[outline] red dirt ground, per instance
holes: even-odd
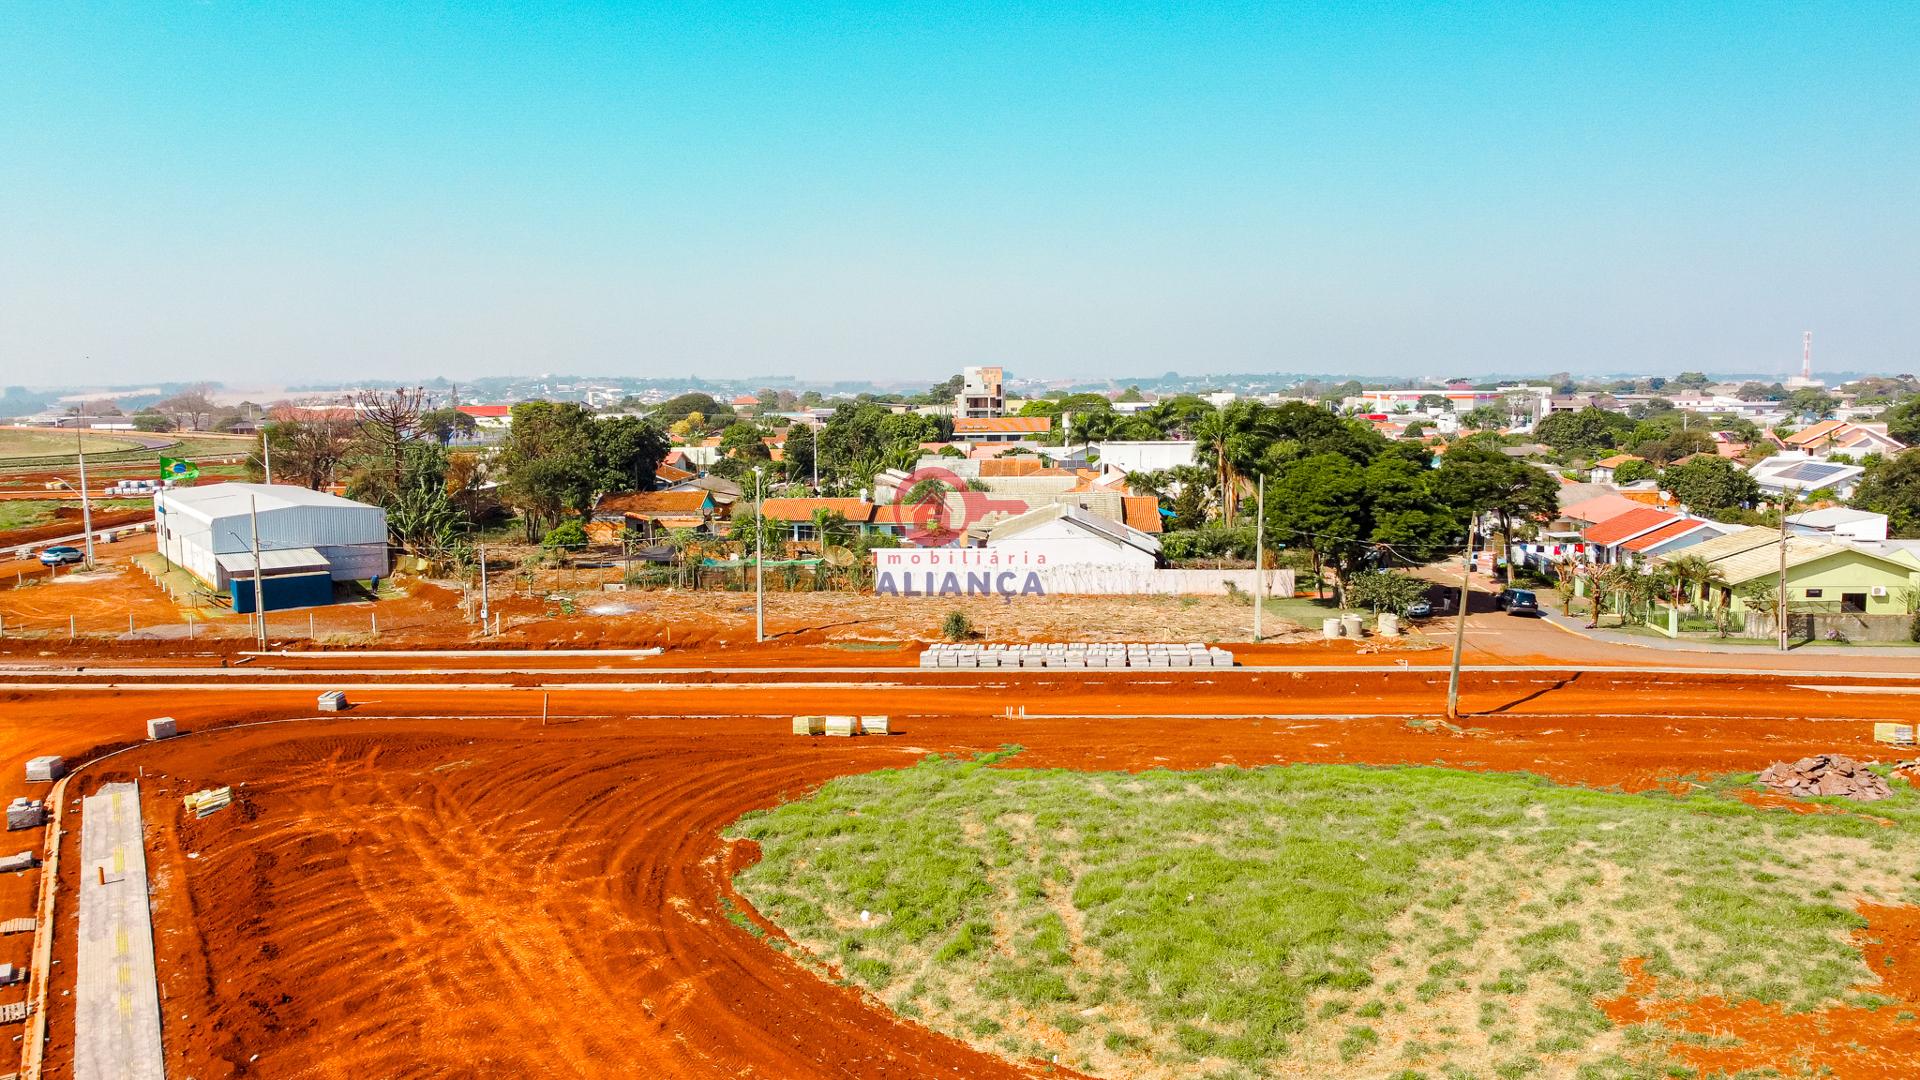
[[[714,686],[552,693],[553,725],[541,727],[537,691],[374,688],[343,718],[312,719],[312,690],[0,693],[0,801],[26,791],[19,763],[38,752],[75,756],[138,739],[144,718],[165,712],[191,737],[138,749],[82,773],[69,802],[109,780],[145,775],[170,1074],[334,1078],[491,1075],[861,1077],[1044,1075],[1045,1065],[1005,1063],[903,1021],[850,989],[824,982],[728,918],[744,907],[727,882],[750,852],[721,842],[718,831],[743,812],[798,796],[834,775],[909,763],[928,751],[971,753],[1017,742],[1022,765],[1125,769],[1298,761],[1420,762],[1537,772],[1563,781],[1645,787],[1834,750],[1875,757],[1867,724],[1834,722],[1827,696],[1724,677],[1674,677],[1490,678],[1469,686],[1469,707],[1512,711],[1469,718],[1457,731],[1400,719],[1001,718],[1015,700],[1033,712],[1433,711],[1443,690],[1430,673],[1206,676],[1179,680],[1024,678],[996,688],[905,684],[941,681],[905,671],[881,685],[785,689],[720,677]],[[888,739],[798,740],[767,715],[799,711],[890,712],[903,734]],[[1877,953],[1896,959],[1888,992],[1910,999],[1919,965],[1914,912],[1873,913]],[[1781,1019],[1751,1005],[1719,1006],[1764,1056],[1783,1052]],[[178,797],[201,786],[237,784],[237,807],[207,820],[183,820]],[[75,881],[65,881],[52,1001],[72,986]],[[71,1054],[71,1019],[55,1004],[49,1075],[62,1075]],[[1848,712],[1920,713],[1920,698],[1847,701]],[[0,884],[0,911],[26,911],[30,875]],[[1867,1028],[1869,1044],[1911,1048],[1904,1033]],[[1622,706],[1651,702],[1673,718],[1617,716]]]
[[[1638,958],[1624,964],[1630,986],[1622,996],[1599,1003],[1602,1009],[1616,1024],[1656,1023],[1670,1030],[1736,1042],[1731,1046],[1675,1044],[1670,1057],[1705,1075],[1737,1075],[1771,1069],[1790,1075],[1815,1075],[1862,1080],[1907,1080],[1915,1075],[1920,1056],[1920,1025],[1911,1018],[1920,1007],[1920,908],[1861,905],[1869,927],[1853,935],[1870,967],[1881,975],[1878,984],[1861,987],[1894,999],[1897,1003],[1876,1009],[1838,1006],[1795,1014],[1776,1006],[1750,1001],[1731,1003],[1718,997],[1651,1000],[1658,983]]]

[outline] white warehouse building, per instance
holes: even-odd
[[[387,576],[389,570],[386,513],[381,508],[298,486],[242,483],[170,488],[155,495],[156,527],[163,556],[224,593],[232,577],[252,577],[253,528],[256,517],[262,575],[329,572],[332,581],[368,580]]]

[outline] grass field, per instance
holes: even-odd
[[[28,500],[0,500],[0,531],[32,527],[47,524],[55,520],[55,510],[61,506],[79,507],[78,501]],[[151,500],[110,500],[98,499],[93,501],[93,509],[97,512],[115,511],[151,506]],[[74,531],[80,531],[80,520],[74,519]]]
[[[1753,808],[1727,795],[1732,779],[1687,799],[1561,787],[1535,777],[1416,768],[1304,766],[1131,774],[1025,770],[933,758],[914,767],[834,780],[813,797],[741,819],[733,834],[760,842],[764,858],[736,878],[741,893],[806,949],[907,1016],[1008,1056],[1049,1058],[1103,1076],[1655,1077],[1669,1075],[1664,1047],[1687,1036],[1651,1025],[1619,1029],[1595,1005],[1624,989],[1622,962],[1636,956],[1673,992],[1780,1003],[1796,1011],[1833,1003],[1874,1008],[1890,1002],[1853,988],[1874,980],[1848,932],[1863,925],[1856,903],[1920,901],[1920,797],[1904,783],[1869,812],[1893,826],[1853,813],[1794,815]]]
[[[9,458],[32,458],[74,454],[76,447],[75,432],[0,430],[0,461]],[[79,436],[79,444],[88,453],[103,453],[136,449],[141,445],[133,439],[87,431]]]

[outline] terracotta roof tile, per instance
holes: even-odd
[[[1651,507],[1643,507],[1608,519],[1587,529],[1582,535],[1589,542],[1602,545],[1612,545],[1638,533],[1656,528],[1665,523],[1678,519],[1678,515]]]

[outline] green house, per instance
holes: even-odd
[[[1920,596],[1920,569],[1900,560],[1854,548],[1793,535],[1786,540],[1786,599],[1790,612],[1891,616],[1911,614],[1916,596]],[[1750,581],[1776,582],[1782,563],[1780,541],[1776,536],[1772,541],[1712,560],[1724,579],[1714,586],[1715,600],[1740,613],[1748,606],[1739,589]]]

